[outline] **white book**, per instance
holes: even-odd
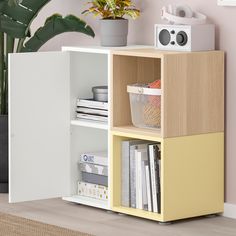
[[[141,170],[142,166],[141,168],[142,156],[142,152],[138,150],[135,150],[136,169],[136,208],[138,209],[142,209],[142,177]]]
[[[90,163],[99,165],[108,166],[108,156],[107,152],[98,152],[94,153],[85,153],[80,155],[80,162],[83,163]]]
[[[76,111],[79,113],[91,114],[95,115],[108,116],[108,112],[107,110],[97,109],[82,107],[77,107]]]
[[[143,170],[142,166],[144,161],[148,161],[147,148],[141,150],[140,149],[136,150],[135,149],[136,163],[136,208],[140,209],[144,209],[143,204],[144,206],[144,202],[146,206],[147,202],[147,198],[146,196],[144,200],[143,189],[145,172],[143,174]],[[146,147],[148,146],[146,145],[145,145]]]
[[[152,205],[151,190],[151,185],[150,176],[149,165],[147,165],[145,166],[146,174],[146,181],[147,195],[148,207],[148,211],[152,212]]]
[[[156,144],[152,144],[154,145],[149,145],[149,159],[151,178],[151,182],[152,196],[153,208],[153,212],[158,213],[157,195],[157,187],[156,170],[156,160],[155,149]]]
[[[105,116],[93,115],[81,113],[77,113],[76,117],[80,119],[86,120],[90,120],[97,121],[106,122],[108,121],[108,117]]]
[[[148,143],[150,143],[151,142],[141,140],[139,144],[133,145],[130,146],[130,206],[133,208],[137,208],[136,203],[136,192],[137,194],[136,187],[136,169],[136,165],[135,150],[141,150],[146,149],[146,151],[148,147]]]
[[[77,106],[85,107],[90,108],[101,109],[108,110],[108,102],[104,102],[96,101],[92,99],[77,99]]]

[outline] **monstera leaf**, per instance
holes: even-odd
[[[7,102],[8,94],[8,54],[14,52],[35,52],[45,43],[56,35],[66,32],[79,32],[94,37],[94,33],[90,26],[80,19],[72,15],[66,16],[64,19],[61,15],[55,14],[47,19],[44,26],[38,29],[35,34],[31,37],[30,32],[30,28],[31,24],[38,14],[41,9],[52,0],[0,0],[0,114],[7,114],[8,110],[8,100]],[[17,49],[15,47],[17,43]]]
[[[37,30],[33,36],[27,41],[21,50],[21,52],[31,52],[38,51],[39,48],[49,40],[55,36],[62,33],[67,32],[79,32],[93,37],[95,36],[94,32],[91,27],[87,25],[84,21],[72,15],[69,15],[63,18],[62,16],[58,14],[54,14],[46,20],[45,25]]]
[[[51,1],[52,0],[0,0],[0,32],[4,32],[8,34],[10,36],[14,38],[23,38],[27,36],[30,36],[30,33],[29,28],[32,22],[39,12],[45,5]]]

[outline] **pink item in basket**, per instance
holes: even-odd
[[[155,82],[149,83],[148,87],[149,85],[149,88],[154,88],[161,89],[161,80],[160,79],[158,80],[153,81]]]
[[[157,106],[155,107],[160,107],[161,105],[161,97],[159,96],[150,96],[149,100],[152,104],[153,105]],[[155,82],[149,83],[148,87],[149,85],[149,88],[152,88],[161,89],[161,81],[160,79],[158,80],[153,81]]]
[[[149,95],[149,99],[148,97],[149,102],[145,105],[144,110],[143,119],[144,117],[145,125],[155,128],[160,128],[161,124],[161,97],[159,96]],[[149,84],[149,88],[153,88],[160,89],[161,87],[161,80],[157,80]]]

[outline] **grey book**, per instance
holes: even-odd
[[[143,141],[141,140],[129,140],[127,141],[123,141],[122,144],[122,168],[121,179],[122,191],[121,189],[122,195],[122,206],[126,207],[130,207],[131,206],[130,193],[130,147],[133,145],[135,145],[143,143]]]
[[[137,146],[136,145],[132,145],[130,148],[130,205],[132,208],[136,208],[136,164],[135,155],[135,151],[137,148]]]
[[[88,163],[80,163],[80,171],[90,173],[99,175],[108,176],[108,167],[106,166],[94,164]]]
[[[150,168],[151,182],[152,196],[153,208],[153,212],[158,213],[160,213],[160,185],[159,170],[158,159],[159,155],[159,151],[158,144],[152,144],[154,145],[149,145],[149,160]]]
[[[77,107],[76,111],[78,112],[76,113],[82,113],[94,115],[108,116],[108,110],[97,109],[82,107]]]
[[[90,173],[82,172],[82,181],[85,182],[89,183],[96,184],[104,186],[108,186],[108,177],[106,176],[98,175]]]

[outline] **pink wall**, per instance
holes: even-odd
[[[136,0],[143,12],[141,17],[136,21],[130,22],[130,26],[129,43],[136,44],[153,44],[153,27],[154,23],[160,23],[160,10],[162,6],[171,3],[188,3],[191,7],[208,15],[210,20],[216,24],[217,28],[217,48],[226,51],[226,101],[227,105],[226,118],[226,197],[226,202],[236,204],[236,146],[235,142],[236,138],[236,97],[235,93],[236,87],[236,68],[235,64],[236,58],[236,28],[235,24],[236,20],[236,7],[221,7],[217,6],[217,0],[190,0],[186,1],[170,0]],[[88,17],[84,17],[89,24],[93,27],[96,33],[96,39],[91,39],[84,35],[73,33],[69,33],[62,36],[59,36],[49,42],[42,50],[60,50],[61,45],[93,45],[99,43],[99,22],[90,16]],[[69,0],[65,1],[59,0],[54,0],[49,4],[48,4],[39,16],[34,25],[34,28],[43,23],[46,16],[55,12],[60,12],[64,14],[69,13],[80,15],[81,10],[84,9],[85,0]]]

